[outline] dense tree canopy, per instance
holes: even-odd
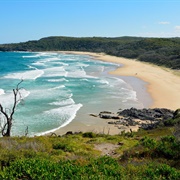
[[[108,38],[102,37],[94,37],[90,38],[90,37],[85,38],[65,37],[58,36],[56,37],[49,37],[43,38],[37,41],[30,41],[22,43],[10,44],[4,44],[0,45],[0,51],[54,51],[58,50],[69,51],[78,51],[99,52],[103,52],[107,54],[122,57],[131,58],[135,58],[141,61],[149,62],[153,63],[157,65],[163,65],[163,66],[175,69],[180,69],[180,38],[151,38],[129,37]]]

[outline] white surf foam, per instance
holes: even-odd
[[[64,78],[60,78],[62,79],[50,79],[46,81],[51,82],[63,82],[64,81],[68,82],[70,81]]]
[[[65,71],[64,67],[51,67],[53,68],[48,68],[44,70],[44,74],[43,77],[52,77],[65,76],[66,77],[67,76],[67,72]]]
[[[137,100],[137,95],[136,91],[129,89],[125,88],[121,88],[119,92],[117,92],[117,95],[121,95],[123,97],[124,101],[124,102],[128,100],[130,100],[137,101],[138,99]]]
[[[60,58],[56,57],[49,57],[47,58],[42,60],[41,62],[45,63],[48,62],[62,60]]]
[[[102,84],[106,84],[109,85],[109,82],[107,80],[103,79],[99,80],[98,82]]]
[[[64,99],[72,97],[73,94],[72,93],[69,89],[63,88],[59,88],[58,90],[50,89],[49,87],[49,90],[45,88],[40,88],[36,89],[32,89],[31,92],[31,98],[32,96],[33,100],[37,100],[40,101],[41,99],[43,100],[47,100],[51,102],[57,99],[58,98]]]
[[[53,56],[57,56],[58,54],[59,53],[47,52],[36,52],[37,54],[33,56],[44,57],[51,56],[49,57]]]
[[[110,85],[110,87],[117,87],[115,88],[119,87],[122,87],[122,85],[127,85],[127,83],[123,80],[119,78],[114,77],[112,78],[108,78],[111,80]]]
[[[47,56],[58,55],[58,53],[52,52],[39,52],[38,54],[41,56]]]
[[[29,55],[21,56],[24,58],[36,58],[40,56],[41,55],[37,54],[35,55]]]
[[[65,88],[65,85],[59,85],[61,86],[52,87],[54,88],[50,88],[47,90],[54,90],[58,89]]]
[[[32,63],[32,65],[39,66],[47,66],[43,63],[45,62],[39,61]]]
[[[4,77],[4,78],[13,79],[21,79],[25,80],[26,79],[30,79],[34,80],[40,77],[44,74],[44,71],[42,70],[32,70],[23,72],[19,73],[15,73],[9,74],[5,76]]]
[[[127,99],[130,100],[137,101],[138,100],[137,97],[137,93],[134,91],[132,89],[128,95]]]
[[[13,92],[9,92],[11,93],[2,94],[0,97],[0,102],[4,108],[11,108],[14,102],[14,96]],[[30,95],[30,92],[24,89],[20,89],[19,94],[17,96],[17,100],[19,100],[21,100],[17,102],[19,103],[22,99],[24,99]]]
[[[53,109],[49,111],[44,112],[46,116],[51,116],[49,117],[55,116],[63,118],[64,122],[61,126],[58,127],[48,131],[40,133],[34,134],[38,136],[47,134],[55,131],[63,127],[64,127],[70,123],[76,116],[77,111],[84,105],[80,104],[74,104],[72,105],[67,106],[54,109]]]
[[[38,70],[37,68],[30,65],[27,65],[29,69],[33,69]]]
[[[90,65],[82,63],[77,63],[76,66],[81,67],[88,67]]]
[[[67,72],[67,77],[76,78],[90,78],[97,79],[97,78],[86,74],[86,73],[83,68],[79,69],[71,69],[71,70]]]
[[[0,95],[6,94],[5,93],[3,89],[0,89]]]
[[[71,98],[63,100],[50,103],[50,105],[63,106],[65,106],[75,104],[74,100]]]

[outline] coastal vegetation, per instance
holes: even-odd
[[[180,123],[179,110],[176,110],[173,118],[166,120],[171,123],[158,124],[159,126],[150,130],[145,130],[141,129],[137,132],[122,132],[118,135],[98,134],[91,132],[84,133],[80,132],[59,136],[53,134],[50,136],[28,137],[4,137],[0,139],[0,162],[1,166],[0,175],[0,179],[37,179],[103,179],[120,179],[124,180],[133,179],[141,180],[139,179],[176,180],[180,179],[180,142],[179,138],[180,132]],[[108,148],[101,148],[105,145],[108,145]],[[116,148],[111,149],[111,146]]]
[[[59,36],[55,37],[48,37],[37,40],[19,43],[9,44],[0,44],[0,51],[84,51],[91,52],[104,53],[120,57],[130,58],[137,59],[141,61],[148,62],[158,65],[163,66],[174,69],[180,69],[180,38],[153,38],[131,37],[119,37],[115,38],[97,37],[76,38],[74,37],[64,37]]]

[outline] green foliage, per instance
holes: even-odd
[[[144,137],[146,138],[142,138],[140,142],[141,146],[142,144],[143,146],[148,148],[151,149],[155,148],[157,143],[156,140],[153,139],[148,137]]]
[[[180,117],[178,117],[178,118],[166,120],[164,123],[165,126],[173,126],[177,124],[180,124]]]
[[[157,165],[153,163],[154,164],[150,164],[148,168],[143,172],[143,176],[144,178],[142,179],[153,180],[151,179],[156,180],[157,178],[157,180],[161,179],[162,180],[176,180],[180,179],[180,172],[173,168],[172,168],[169,166],[165,164]]]
[[[169,119],[165,121],[164,120],[164,125],[167,126],[175,126],[175,125],[179,126],[180,124],[180,109],[178,109],[174,112],[173,117],[174,118]]]
[[[3,170],[3,172],[1,172],[1,176],[4,180],[7,179],[37,179],[35,180],[42,179],[78,179],[97,179],[101,178],[110,179],[116,179],[121,177],[121,167],[119,166],[117,161],[111,158],[107,157],[103,157],[98,159],[89,160],[89,162],[84,164],[79,164],[78,161],[61,161],[57,163],[55,163],[51,161],[43,159],[27,159],[19,160],[15,162],[11,163],[11,165]]]
[[[153,130],[146,130],[140,129],[137,133],[136,132],[137,136],[141,137],[141,138],[146,136],[157,139],[158,137],[158,139],[164,136],[171,135],[172,135],[172,134],[174,127],[172,127],[160,126],[160,127],[152,129]]]
[[[156,153],[162,157],[164,157],[168,159],[180,159],[180,142],[176,141],[175,137],[171,136],[165,136],[167,137],[163,137],[160,142],[159,142],[155,153]]]
[[[85,180],[94,179],[110,180],[123,179],[121,180],[136,179],[148,179],[155,179],[178,180],[180,177],[180,171],[167,165],[163,164],[159,164],[151,163],[148,165],[146,164],[137,166],[133,165],[123,166],[118,163],[118,161],[110,157],[105,156],[95,159],[90,159],[87,161],[81,163],[77,160],[69,161],[60,161],[56,163],[52,161],[44,159],[24,159],[15,161],[11,163],[9,167],[4,168],[0,173],[0,178],[4,180],[9,180],[24,179],[39,180],[43,179],[47,180],[52,179],[64,180],[67,179],[78,180],[80,179]]]
[[[95,138],[96,136],[96,134],[92,132],[85,132],[84,134],[83,132],[83,137],[91,138]]]
[[[60,137],[45,137],[47,136],[30,138],[24,137],[0,138],[0,161],[1,165],[0,174],[0,179],[6,180],[21,179],[50,179],[54,180],[58,179],[67,179],[102,180],[113,180],[118,179],[127,180],[136,179],[134,180],[157,179],[171,179],[178,180],[180,177],[180,171],[178,170],[180,167],[179,161],[180,157],[180,144],[174,136],[168,136],[169,132],[167,127],[147,131],[140,131],[136,133],[131,137],[125,133],[113,136],[104,134],[86,133],[77,134]],[[104,143],[120,144],[118,148],[113,151],[116,153],[116,159],[109,156],[101,156],[101,153],[95,149],[95,145]]]
[[[149,137],[145,137],[141,139],[138,145],[129,150],[125,151],[122,157],[123,160],[126,160],[133,157],[146,158],[154,158],[152,159],[159,158],[163,158],[167,160],[171,160],[178,161],[179,158],[180,160],[180,142],[176,140],[174,136],[164,136],[166,137],[162,137],[160,140],[156,140],[154,139]]]

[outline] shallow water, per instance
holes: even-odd
[[[52,53],[38,52],[0,52],[0,103],[7,108],[11,108],[13,99],[12,89],[15,88],[18,82],[23,79],[21,94],[23,98],[23,103],[18,104],[14,118],[12,133],[14,135],[24,135],[26,127],[28,127],[29,135],[44,134],[44,133],[53,131],[70,123],[75,117],[79,109],[81,113],[96,113],[102,110],[114,110],[117,108],[124,108],[135,107],[140,108],[144,107],[142,100],[139,100],[136,92],[130,84],[123,78],[113,76],[106,73],[120,66],[121,65],[99,61],[97,61],[86,55],[80,55]]]

